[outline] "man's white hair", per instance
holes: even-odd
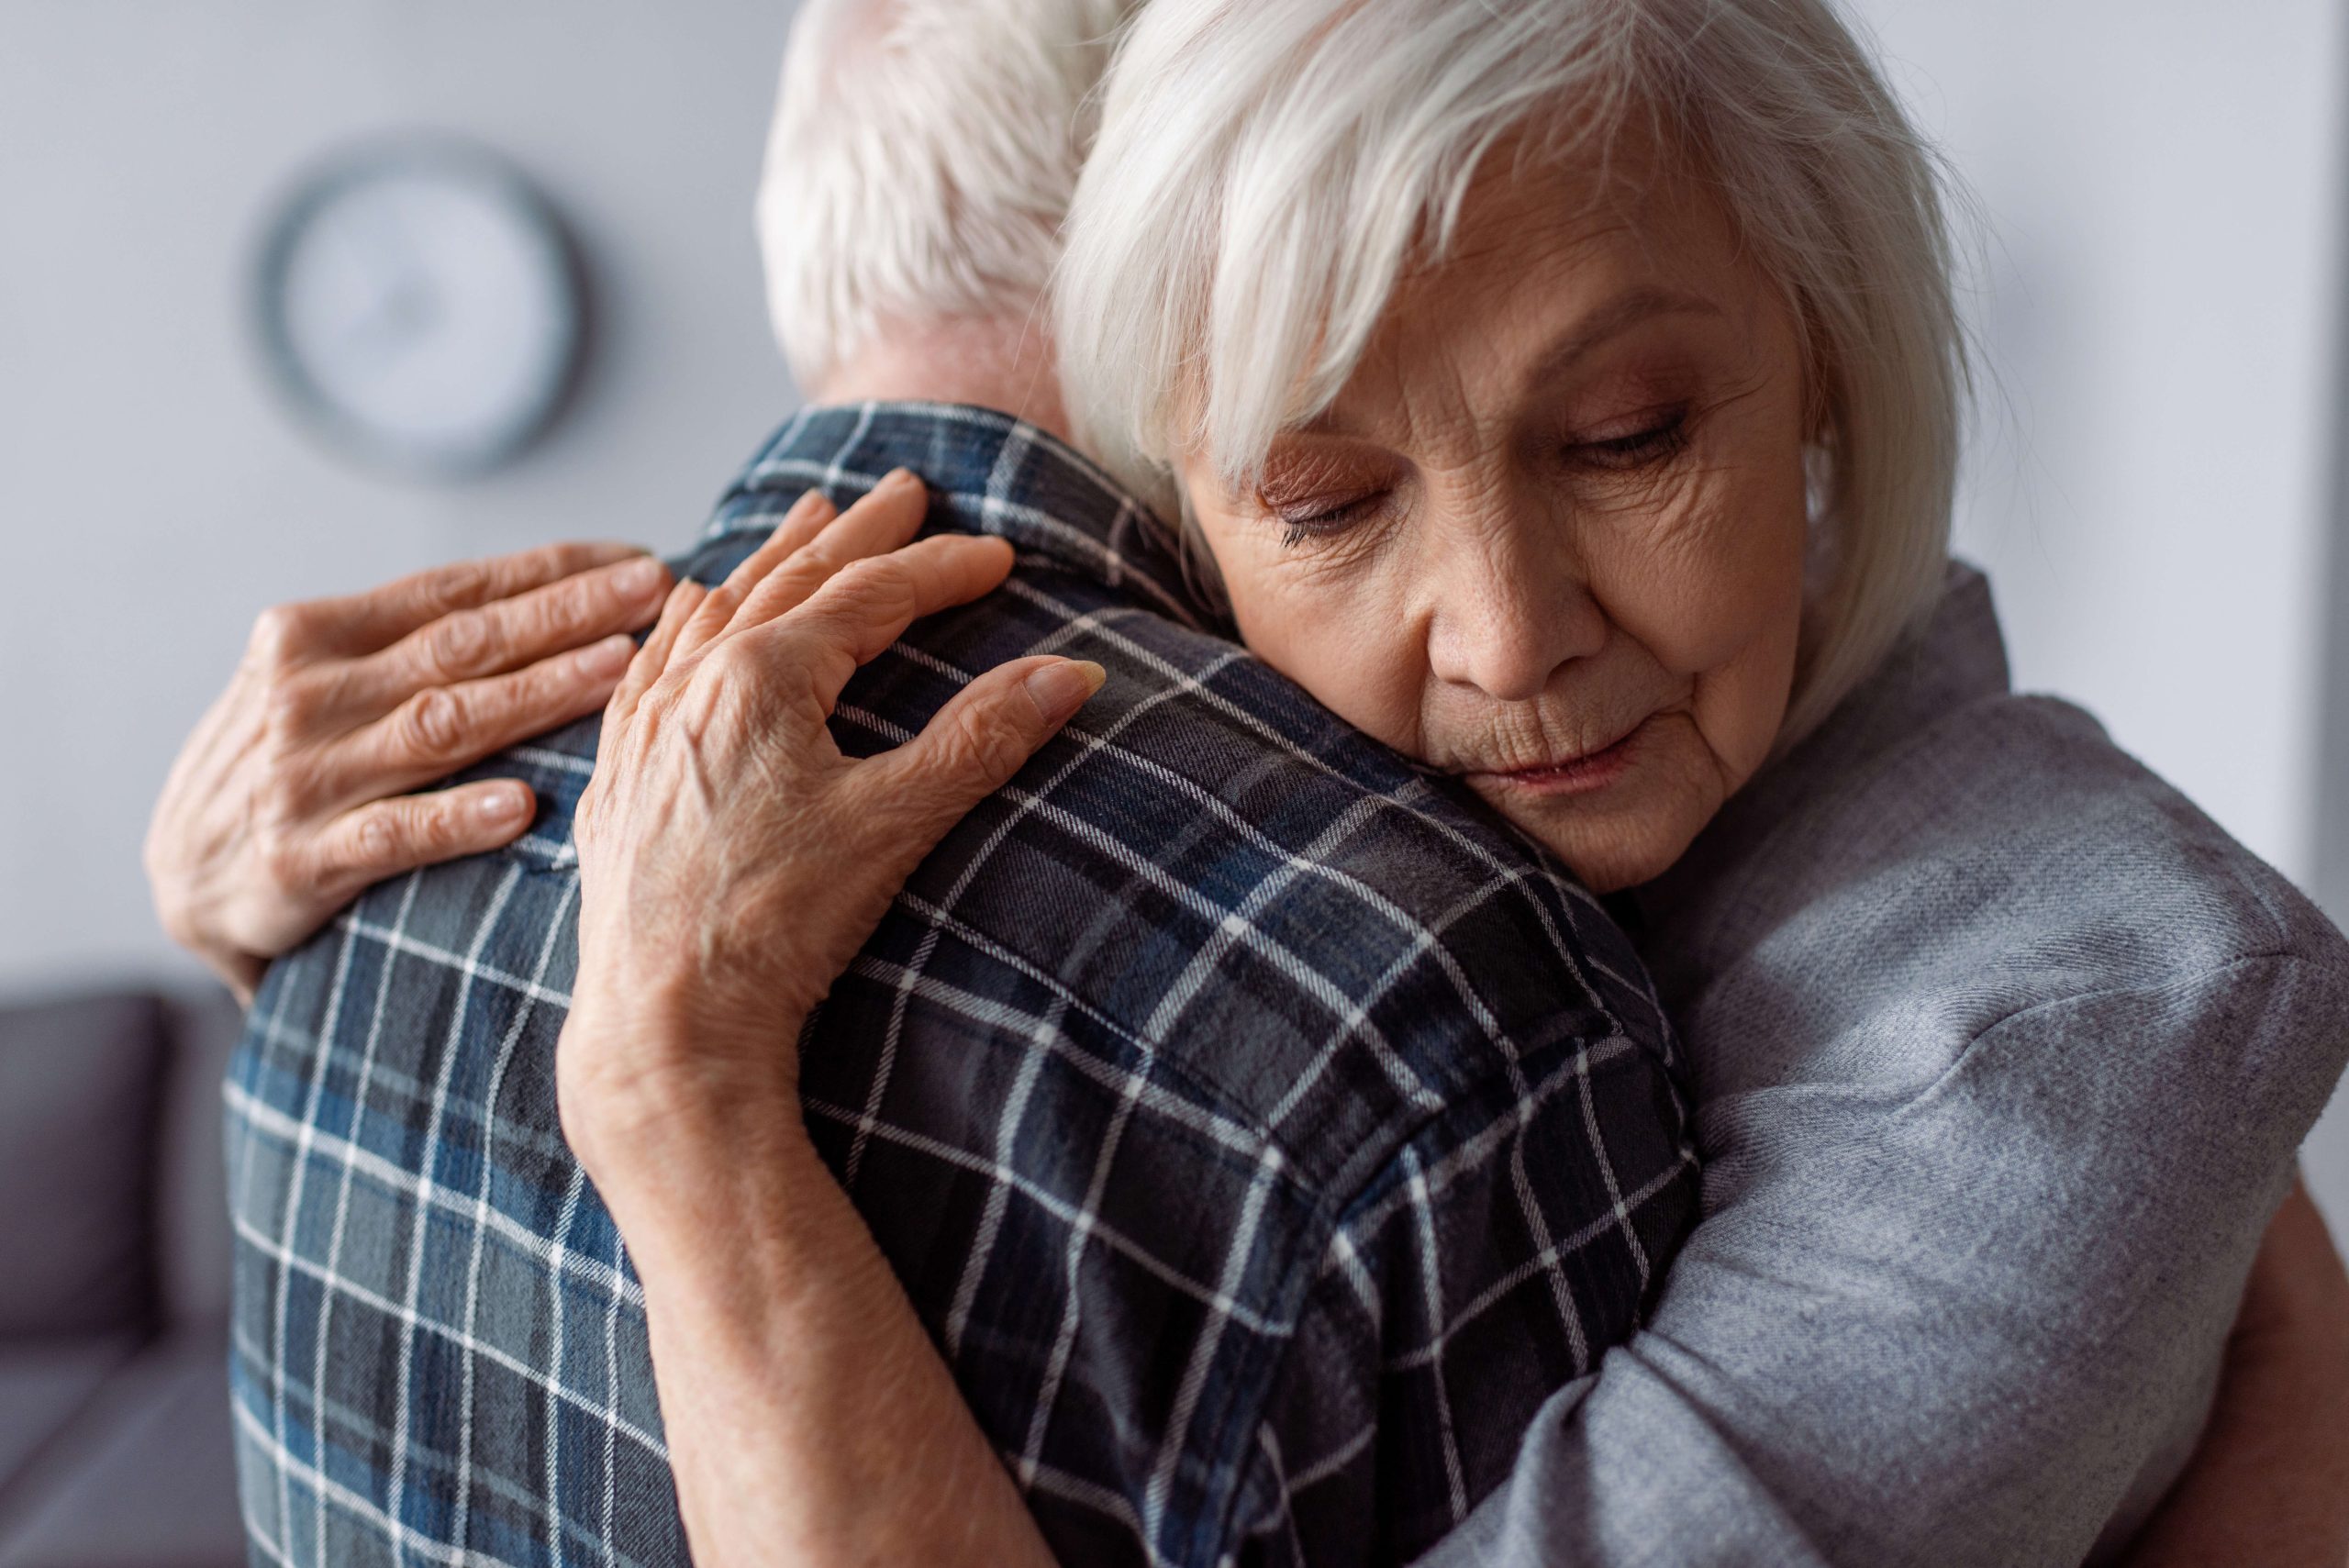
[[[1106,84],[1098,140],[1077,190],[1054,294],[1063,390],[1079,438],[1138,490],[1164,500],[1175,452],[1202,448],[1227,481],[1252,481],[1278,430],[1324,410],[1348,380],[1405,270],[1442,253],[1482,156],[1520,136],[1552,157],[1604,156],[1608,139],[1635,115],[1720,194],[1750,252],[1787,296],[1804,335],[1814,418],[1814,593],[1785,740],[1800,737],[1871,670],[1937,592],[1944,567],[1966,376],[1939,168],[1831,0],[1153,0],[1134,26]]]
[[[756,212],[774,329],[800,386],[814,387],[888,324],[918,327],[1036,312],[1059,253],[1060,232],[1093,128],[1088,110],[1120,25],[1139,0],[805,0],[792,27]]]

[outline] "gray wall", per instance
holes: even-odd
[[[2330,622],[2326,667],[2321,774],[2318,797],[2316,896],[2335,921],[2349,927],[2349,462],[2344,462],[2340,507],[2332,521],[2327,587]],[[2349,1085],[2343,1086],[2305,1151],[2304,1162],[2312,1188],[2332,1221],[2336,1237],[2349,1247]],[[2349,396],[2344,396],[2340,416],[2349,420]]]
[[[2330,446],[2334,473],[2326,542],[2324,656],[2318,734],[2319,758],[2312,888],[2318,900],[2337,922],[2349,926],[2349,280],[2343,280],[2344,309],[2336,328],[2336,375]],[[2304,1161],[2311,1184],[2333,1220],[2336,1235],[2349,1244],[2349,1085],[2344,1085],[2308,1147]],[[2343,214],[2343,239],[2349,239],[2349,213]],[[2349,144],[2349,125],[2343,126],[2343,138]]]
[[[137,855],[146,814],[176,745],[227,674],[255,610],[272,601],[351,588],[424,564],[563,537],[618,537],[664,546],[686,539],[718,487],[794,397],[766,334],[749,214],[789,0],[0,0],[0,528],[11,584],[0,644],[0,990],[172,962],[148,911]],[[480,484],[438,490],[383,481],[319,452],[283,417],[260,380],[242,325],[248,267],[268,202],[295,171],[346,137],[410,125],[461,130],[504,149],[541,182],[584,239],[601,306],[596,352],[570,417],[519,465]]]
[[[2342,472],[2329,548],[2330,562],[2326,583],[2330,614],[2321,740],[2315,880],[2316,895],[2338,921],[2349,923],[2349,441],[2342,442]],[[2349,428],[2349,387],[2345,387],[2341,407],[2341,423]]]

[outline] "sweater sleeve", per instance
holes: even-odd
[[[1701,1220],[1674,1263],[1651,1324],[1550,1402],[1520,1444],[1512,1473],[1467,1521],[1419,1560],[1423,1565],[1937,1564],[1937,1568],[2074,1563],[2124,1539],[2177,1473],[2199,1428],[2253,1252],[2349,1050],[2349,979],[2332,958],[2245,957],[2160,984],[2076,995],[2017,1012],[1974,1036],[1921,1090],[1874,1091],[1865,1080],[1774,1084],[1699,1109],[1706,1171]],[[1909,1014],[1875,1018],[1873,1030],[1926,1029],[1931,1019]],[[1910,1054],[1891,1039],[1847,1044]]]

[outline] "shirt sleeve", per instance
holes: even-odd
[[[1400,1149],[1342,1208],[1303,1289],[1294,1329],[1246,1440],[1230,1527],[1236,1562],[1255,1567],[1399,1562],[1464,1522],[1475,1501],[1509,1474],[1520,1436],[1551,1392],[1589,1372],[1600,1350],[1631,1333],[1668,1251],[1694,1218],[1694,1164],[1663,1063],[1621,1038],[1573,1050],[1467,1097]]]
[[[1699,1108],[1705,1216],[1671,1267],[1653,1321],[1586,1378],[1559,1393],[1528,1430],[1508,1478],[1420,1566],[1935,1564],[1936,1568],[2080,1563],[2112,1521],[2133,1525],[2173,1477],[2200,1425],[2252,1255],[2349,1048],[2349,990],[2336,964],[2281,956],[2243,959],[2167,984],[2078,995],[2019,1012],[1976,1036],[1920,1092],[1873,1093],[1866,1083],[1786,1083]]]

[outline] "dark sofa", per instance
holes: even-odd
[[[241,1018],[226,995],[112,994],[0,1008],[0,1568],[232,1568],[246,1562],[237,1501],[225,1370],[230,1256],[220,1137],[220,1078]]]

